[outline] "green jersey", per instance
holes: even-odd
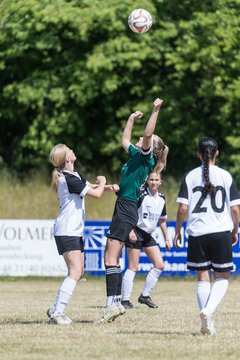
[[[128,161],[122,167],[120,183],[119,185],[120,189],[117,193],[117,196],[132,201],[136,202],[139,198],[140,194],[140,188],[146,179],[150,172],[154,168],[156,161],[150,150],[146,152],[138,150],[134,145],[130,144],[128,151],[130,157]]]

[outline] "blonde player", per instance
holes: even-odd
[[[78,173],[74,169],[74,165],[76,157],[73,151],[64,144],[58,144],[51,149],[50,160],[55,168],[52,175],[52,187],[57,192],[60,206],[60,212],[54,224],[54,235],[59,255],[63,256],[68,270],[68,274],[62,283],[58,291],[54,302],[48,310],[47,313],[50,322],[59,325],[69,325],[72,321],[65,314],[65,309],[70,300],[74,290],[78,282],[81,278],[84,272],[84,253],[83,234],[85,218],[85,213],[84,198],[86,194],[99,200],[104,190],[111,190],[116,191],[119,189],[117,185],[106,185],[106,180],[104,176],[97,176],[97,184],[91,184],[87,181]]]
[[[158,223],[164,236],[167,250],[171,249],[166,222],[167,217],[165,199],[164,195],[158,192],[158,188],[161,184],[161,176],[153,170],[149,175],[144,186],[145,189],[139,201],[138,215],[139,217],[137,225],[130,233],[129,239],[126,243],[128,254],[128,268],[124,275],[122,285],[122,304],[126,309],[130,309],[134,307],[130,300],[133,287],[133,282],[139,266],[140,251],[143,249],[147,256],[151,261],[153,265],[146,278],[143,290],[138,299],[139,303],[144,304],[151,308],[156,308],[158,307],[152,300],[150,296],[153,289],[156,285],[164,267],[163,259],[161,253],[160,248],[151,234],[156,228]]]

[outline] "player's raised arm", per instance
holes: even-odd
[[[153,109],[145,129],[143,137],[143,146],[142,144],[143,149],[147,149],[151,146],[152,142],[152,136],[155,130],[157,120],[160,108],[161,108],[163,102],[164,101],[158,98],[154,101],[153,105]]]
[[[129,116],[128,120],[123,132],[122,137],[122,146],[126,152],[127,150],[128,152],[128,148],[131,142],[132,131],[134,123],[135,120],[138,119],[142,118],[143,114],[142,112],[138,111],[136,111]]]

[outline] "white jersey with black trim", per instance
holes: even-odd
[[[82,236],[84,227],[85,217],[85,210],[84,197],[89,189],[89,183],[76,172],[62,171],[61,172],[58,185],[58,195],[60,207],[60,212],[54,224],[54,236]]]
[[[188,218],[186,231],[187,230],[188,235],[197,236],[225,231],[231,231],[233,228],[233,223],[230,208],[235,205],[240,205],[240,197],[235,183],[231,175],[228,171],[222,169],[215,165],[209,165],[209,171],[210,179],[216,190],[215,194],[209,195],[203,193],[204,184],[205,184],[203,177],[203,166],[195,168],[184,176],[178,195],[177,202],[188,205]]]
[[[165,196],[158,192],[153,196],[148,187],[142,195],[139,200],[140,205],[138,209],[138,213],[139,219],[137,225],[139,228],[150,234],[155,230],[158,224],[159,219],[167,219],[166,209]]]

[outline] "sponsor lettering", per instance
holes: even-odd
[[[21,241],[36,240],[47,241],[51,241],[53,238],[53,231],[52,227],[30,227],[26,226],[22,227],[8,226],[4,223],[1,223],[0,230],[0,240],[4,240],[11,241],[16,240]]]

